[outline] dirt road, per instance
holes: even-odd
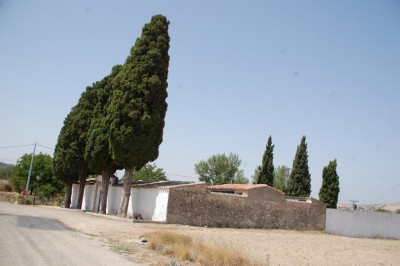
[[[56,219],[46,217],[46,215],[41,215],[42,208],[35,208],[0,202],[0,255],[1,253],[0,265],[146,265],[130,261],[119,254],[111,250],[107,244],[92,236],[70,230]]]
[[[49,228],[57,228],[64,225],[75,232],[70,232],[77,241],[101,241],[96,244],[84,244],[85,248],[76,250],[73,254],[77,256],[80,252],[85,252],[86,247],[93,245],[105,252],[113,251],[124,261],[128,260],[149,265],[165,265],[173,259],[160,256],[153,252],[148,250],[146,246],[138,242],[139,237],[147,232],[168,230],[178,232],[202,239],[206,242],[236,247],[246,254],[270,265],[400,265],[400,240],[370,239],[358,239],[331,235],[320,232],[276,230],[236,229],[202,228],[178,225],[143,223],[132,223],[132,220],[108,216],[86,213],[76,210],[71,210],[52,207],[38,207],[26,206],[4,203],[0,203],[1,234],[0,255],[6,254],[9,244],[4,247],[3,240],[5,235],[12,238],[9,233],[3,232],[4,219],[13,219],[4,214],[12,211],[12,215],[24,217],[28,216],[35,219],[55,220]],[[86,253],[82,256],[95,257],[92,253]],[[56,233],[58,230],[43,230],[47,233],[51,232]],[[112,265],[119,265],[114,260]],[[36,231],[29,228],[29,232]],[[15,245],[12,249],[18,249]],[[64,229],[60,232],[68,231]],[[24,229],[23,225],[20,229]],[[49,239],[45,241],[53,241]]]

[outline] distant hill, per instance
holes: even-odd
[[[0,167],[5,167],[9,165],[10,164],[8,164],[1,162],[0,163]]]

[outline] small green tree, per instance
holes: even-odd
[[[309,172],[308,163],[308,158],[306,138],[307,137],[303,136],[300,145],[298,146],[293,164],[292,170],[290,174],[287,186],[286,193],[289,196],[309,197],[311,190],[311,176]]]
[[[338,197],[340,191],[339,182],[339,177],[336,170],[337,166],[337,162],[336,159],[334,160],[329,162],[328,166],[324,166],[322,173],[322,184],[321,188],[319,192],[319,197],[320,201],[326,203],[328,208],[335,208],[337,207]]]
[[[9,179],[14,175],[15,169],[15,165],[2,165],[4,166],[0,166],[0,179]]]
[[[243,171],[239,169],[241,162],[238,155],[230,153],[229,156],[222,154],[217,154],[210,157],[205,161],[201,161],[195,165],[195,171],[199,176],[199,180],[207,183],[213,185],[231,183],[248,183],[248,181],[245,177]]]
[[[265,151],[263,157],[259,175],[258,176],[257,184],[266,184],[270,186],[274,185],[273,184],[274,176],[273,153],[274,145],[272,145],[272,140],[271,136],[269,136]]]
[[[289,168],[286,166],[283,165],[276,167],[274,171],[274,178],[273,187],[279,190],[284,192],[286,190],[288,179],[288,174]]]
[[[52,159],[50,155],[40,153],[36,155],[32,169],[30,185],[31,191],[35,190],[39,195],[44,197],[49,198],[61,193],[64,187],[63,183],[58,180],[53,174],[52,164]],[[13,186],[16,191],[19,192],[25,189],[26,184],[31,162],[32,154],[24,154],[19,160],[15,170],[15,172],[11,180]]]
[[[128,209],[132,176],[135,170],[140,170],[146,163],[156,160],[159,154],[159,146],[162,142],[163,130],[165,123],[165,117],[167,109],[167,83],[169,60],[169,36],[168,32],[169,22],[164,15],[157,15],[152,17],[151,22],[143,27],[141,37],[137,40],[120,72],[113,80],[114,91],[108,108],[107,121],[110,126],[109,135],[111,157],[125,168],[124,183],[124,192],[122,196],[118,215],[125,217]]]
[[[147,163],[141,170],[136,172],[133,178],[133,181],[166,181],[168,180],[166,175],[163,169],[162,168],[158,168],[155,164]]]

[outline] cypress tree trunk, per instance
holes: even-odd
[[[85,170],[80,170],[79,173],[79,189],[77,203],[76,209],[81,209],[82,205],[83,198],[85,186],[86,185],[87,171]]]
[[[126,170],[125,168],[124,181],[123,188],[124,190],[121,196],[121,199],[118,214],[119,217],[126,217],[129,204],[129,201],[131,193],[132,176],[133,176],[135,169],[136,168],[127,168]]]
[[[102,173],[102,196],[100,204],[100,213],[102,214],[106,214],[107,202],[109,186],[110,178],[111,174],[112,174],[110,170],[103,170]]]
[[[66,184],[66,192],[64,200],[64,208],[70,208],[71,202],[72,189],[72,185],[73,185],[71,181],[70,183]]]

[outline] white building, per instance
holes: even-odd
[[[131,187],[131,194],[129,203],[127,216],[143,220],[165,222],[166,220],[169,191],[169,188],[178,185],[190,183],[189,182],[171,181],[162,181],[158,182],[134,182]],[[102,196],[102,177],[100,175],[95,179],[91,179],[87,180],[83,197],[81,210],[93,212],[99,212],[100,200]],[[117,214],[123,190],[122,184],[110,185],[108,192],[106,214]],[[72,188],[71,204],[70,208],[76,208],[79,188],[79,184],[74,184]]]

